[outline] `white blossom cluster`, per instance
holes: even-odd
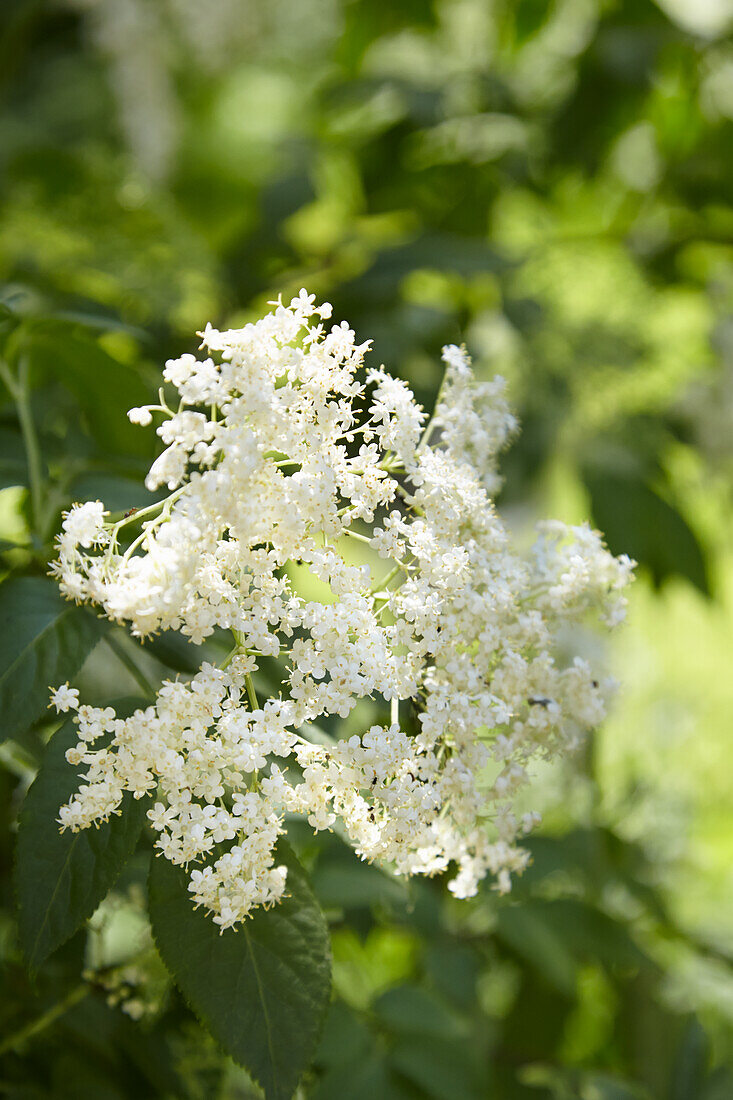
[[[208,359],[187,354],[166,364],[163,376],[181,398],[175,411],[166,402],[130,411],[131,420],[146,425],[156,416],[165,448],[150,470],[146,485],[170,490],[162,502],[113,523],[100,501],[74,506],[65,517],[54,570],[66,598],[94,603],[141,638],[171,628],[199,643],[220,627],[232,633],[233,649],[221,668],[205,663],[189,681],[164,682],[152,705],[122,719],[111,709],[79,705],[77,689],[61,686],[52,697],[57,709],[73,711],[79,739],[66,758],[84,773],[79,791],[61,811],[61,827],[80,830],[119,812],[124,793],[156,796],[148,815],[163,857],[190,868],[190,893],[223,929],[243,920],[254,907],[277,902],[286,888],[286,872],[273,853],[287,814],[302,814],[315,830],[339,828],[363,859],[381,861],[405,876],[454,870],[450,888],[457,897],[471,896],[489,871],[503,892],[528,858],[519,841],[538,817],[514,810],[533,758],[562,754],[603,717],[606,691],[584,659],[559,660],[558,639],[568,623],[596,616],[609,625],[621,620],[632,561],[613,558],[592,529],[545,523],[531,552],[520,557],[492,503],[498,454],[516,425],[505,401],[502,380],[477,384],[464,349],[444,348],[445,380],[430,423],[405,383],[381,370],[363,370],[365,350],[346,323],[326,327],[332,309],[304,292],[243,329],[202,333]],[[390,704],[390,721],[339,741],[316,733],[318,719],[347,716],[365,696]],[[264,657],[279,657],[283,681],[277,694],[258,700],[253,679]],[[307,598],[297,579],[304,569],[321,583],[322,598]],[[352,539],[370,546],[372,567],[353,565]]]

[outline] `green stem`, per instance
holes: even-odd
[[[17,400],[17,409],[27,455],[34,525],[36,533],[43,542],[44,535],[42,517],[42,510],[44,490],[41,454],[33,420],[30,402],[29,373],[28,359],[24,356],[19,363],[19,396]]]
[[[253,680],[251,674],[247,674],[245,680],[249,700],[252,710],[259,710],[259,704]]]
[[[44,483],[41,453],[33,420],[30,402],[29,365],[27,357],[23,356],[19,362],[17,379],[13,374],[6,363],[0,361],[0,374],[15,403],[25,449],[28,469],[33,532],[42,544],[44,540],[43,507]]]
[[[418,516],[424,516],[424,511],[414,503],[414,497],[410,494],[407,491],[403,486],[399,485],[398,484],[397,489],[398,494],[404,499],[411,511],[415,513]]]
[[[418,444],[417,451],[422,451],[428,444],[436,423],[437,411],[441,402],[448,378],[448,368],[446,367],[435,401],[433,408],[433,412],[424,430],[421,438]]]
[[[251,709],[254,711],[260,709],[254,682],[251,674],[247,674],[245,678],[246,687]],[[257,791],[259,787],[259,772],[256,770],[252,772],[249,783],[249,787],[250,791]]]
[[[0,764],[13,774],[25,782],[30,784],[38,770],[38,764],[27,750],[10,738],[0,745]]]
[[[349,529],[344,529],[343,534],[354,539],[362,542],[368,545],[371,545],[371,538]]]
[[[176,500],[180,497],[187,485],[182,485],[167,497],[143,508],[134,510],[127,514],[116,513],[110,516],[110,520],[114,525],[115,531],[128,524],[132,524],[136,523],[155,512],[163,509],[166,505],[170,506]],[[115,516],[121,516],[117,520]]]
[[[15,1051],[23,1045],[30,1039],[47,1028],[72,1007],[88,995],[92,987],[86,983],[82,983],[72,989],[64,999],[58,1002],[35,1020],[21,1028],[0,1044],[0,1056],[9,1051]]]
[[[228,667],[233,659],[241,650],[239,643],[237,643],[228,653],[223,661],[220,666],[221,669],[224,670]]]
[[[318,744],[327,747],[332,747],[336,739],[330,734],[310,721],[307,721],[302,724],[301,728],[312,735],[315,740],[311,741],[296,734],[297,739],[305,744]]]
[[[397,564],[379,583],[370,590],[370,594],[373,595],[378,592],[384,590],[389,583],[397,576],[399,572],[403,571],[402,565]]]
[[[126,651],[123,645],[112,634],[107,634],[104,639],[117,658],[122,663],[138,684],[146,695],[152,697],[156,695],[155,689],[131,657]]]

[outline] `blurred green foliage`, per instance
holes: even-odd
[[[505,462],[503,505],[519,527],[543,510],[594,518],[614,551],[631,553],[641,565],[629,629],[607,658],[626,684],[615,715],[570,773],[539,775],[547,810],[545,831],[532,840],[533,864],[507,902],[485,890],[474,903],[455,903],[438,882],[401,883],[356,861],[338,839],[291,834],[332,925],[334,1005],[301,1095],[319,1099],[725,1100],[733,1094],[733,783],[729,748],[733,606],[730,506],[733,459],[733,15],[726,0],[295,0],[5,0],[0,15],[0,280],[0,340],[4,362],[26,379],[24,399],[40,445],[39,465],[30,470],[15,401],[0,387],[0,549],[5,576],[42,575],[62,509],[74,499],[102,497],[113,510],[139,506],[154,441],[123,416],[155,389],[161,361],[195,346],[196,329],[250,319],[274,296],[307,286],[374,343],[373,359],[406,376],[426,404],[436,394],[440,344],[466,341],[480,371],[506,374],[524,431]],[[0,1094],[15,1099],[256,1096],[245,1074],[222,1056],[168,983],[152,947],[139,896],[147,855],[141,848],[103,909],[30,980],[21,963],[10,882],[15,819],[50,730],[44,720],[2,750],[0,930],[3,982]],[[99,701],[140,690],[128,669],[138,663],[150,679],[190,668],[190,652],[166,637],[145,653],[114,631],[83,666],[84,694]],[[111,1003],[127,997],[150,1008],[136,1023]]]

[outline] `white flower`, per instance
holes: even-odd
[[[71,509],[64,514],[62,526],[62,537],[68,546],[81,547],[87,549],[95,545],[103,545],[107,540],[107,534],[104,525],[104,506],[99,500],[82,504],[73,505]]]
[[[59,687],[52,691],[50,705],[56,709],[57,713],[66,712],[77,709],[79,704],[79,691],[75,688],[71,688],[67,682]]]
[[[500,379],[476,384],[465,348],[445,347],[446,377],[430,424],[406,384],[383,370],[362,370],[366,349],[346,323],[324,329],[330,310],[304,291],[255,323],[223,333],[206,326],[202,344],[216,359],[184,355],[165,364],[164,378],[178,389],[181,406],[156,429],[166,447],[147,475],[149,489],[166,483],[172,495],[134,517],[106,523],[100,502],[74,507],[65,518],[54,571],[67,598],[90,600],[141,638],[171,628],[200,643],[216,630],[230,630],[237,645],[226,668],[204,664],[189,682],[165,682],[152,705],[122,720],[109,710],[82,706],[75,718],[80,741],[68,759],[86,769],[78,792],[60,812],[61,827],[80,830],[119,812],[124,793],[158,793],[149,817],[161,856],[190,869],[189,891],[223,929],[244,920],[254,907],[276,903],[285,890],[286,870],[274,861],[285,814],[301,814],[314,830],[344,828],[359,856],[388,864],[398,873],[432,875],[454,867],[451,889],[459,898],[472,896],[487,873],[504,892],[528,860],[520,841],[538,815],[514,809],[529,780],[529,761],[565,754],[604,716],[608,682],[584,660],[567,654],[566,625],[593,617],[608,625],[621,619],[633,562],[612,557],[589,526],[542,525],[531,554],[518,554],[494,506],[499,452],[516,428]],[[313,726],[321,717],[347,717],[366,696],[391,701],[391,720],[334,743]],[[282,684],[270,698],[256,699],[253,680],[263,656],[282,658]],[[343,550],[353,537],[369,543],[385,563],[375,575],[348,560]],[[53,694],[58,709],[77,708],[77,692],[66,685]],[[315,599],[297,580],[305,570],[329,597]]]

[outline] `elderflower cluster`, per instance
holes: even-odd
[[[224,929],[282,897],[287,881],[274,850],[288,814],[302,814],[315,831],[339,828],[363,859],[382,861],[404,876],[452,871],[451,891],[468,898],[489,871],[503,892],[527,861],[521,840],[538,816],[514,810],[534,758],[561,755],[604,716],[606,691],[585,659],[560,660],[558,638],[568,624],[594,616],[611,625],[624,617],[624,591],[634,563],[612,557],[591,528],[544,524],[529,555],[517,553],[491,499],[498,483],[496,457],[516,426],[505,402],[503,381],[477,384],[464,349],[444,348],[445,380],[430,423],[405,383],[381,370],[363,370],[364,344],[346,324],[325,326],[332,310],[304,292],[253,324],[221,333],[208,326],[201,338],[211,357],[182,356],[165,364],[164,376],[181,400],[130,411],[135,423],[161,419],[157,432],[166,446],[149,471],[147,488],[170,491],[163,501],[113,523],[98,502],[73,507],[64,520],[54,571],[66,598],[94,603],[141,638],[172,628],[198,643],[221,629],[232,632],[233,650],[219,668],[206,662],[191,679],[164,682],[153,704],[123,719],[110,708],[86,707],[67,684],[54,693],[58,709],[73,711],[79,737],[67,760],[83,772],[81,787],[59,814],[62,827],[80,830],[119,812],[124,794],[154,797],[148,815],[163,857],[189,868],[191,897]],[[365,696],[390,703],[390,720],[338,741],[316,727],[320,718],[346,718]],[[280,658],[280,690],[257,697],[265,658]],[[304,571],[321,583],[318,600],[298,581]],[[356,542],[372,564],[354,565]]]

